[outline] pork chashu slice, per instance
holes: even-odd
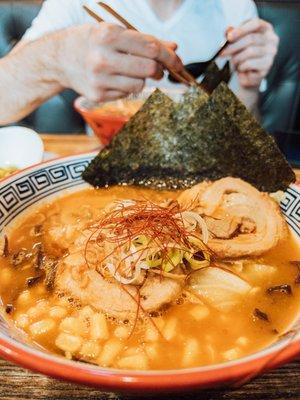
[[[115,280],[108,280],[100,275],[97,271],[87,268],[83,256],[71,254],[58,264],[56,276],[56,290],[76,299],[83,305],[91,305],[96,309],[119,319],[131,319],[136,316],[138,305],[138,296],[137,287],[133,285],[121,285]],[[150,312],[159,310],[161,307],[175,300],[181,293],[183,286],[183,282],[168,278],[162,277],[150,273],[146,279],[143,285],[139,287],[140,305],[139,311],[143,316],[143,312]],[[77,258],[75,262],[74,257]]]
[[[201,184],[197,185],[191,189],[182,193],[178,200],[180,204],[191,204],[190,208],[198,213],[208,220],[208,224],[212,230],[208,244],[209,247],[218,258],[230,258],[246,256],[256,256],[261,255],[266,252],[275,247],[279,241],[286,237],[287,233],[287,225],[282,215],[278,204],[266,193],[260,192],[250,184],[240,179],[236,178],[227,177],[205,185]],[[227,224],[219,222],[219,226],[217,226],[220,214],[225,219],[232,222]],[[224,233],[223,227],[228,228]]]

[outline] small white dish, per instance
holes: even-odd
[[[43,157],[44,148],[42,140],[36,131],[23,127],[13,126],[11,127],[0,128],[0,168],[12,166],[21,169],[25,168],[38,163],[42,161]]]

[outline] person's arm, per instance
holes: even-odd
[[[142,90],[146,78],[150,77],[160,79],[163,75],[163,66],[180,71],[183,65],[174,51],[177,46],[173,43],[165,44],[151,36],[124,29],[119,26],[102,23],[97,26],[89,25],[68,28],[23,45],[7,56],[0,60],[0,125],[14,122],[25,116],[46,100],[64,88],[71,88],[93,101],[104,101],[119,98]]]
[[[58,60],[58,49],[55,43],[54,37],[49,37],[23,46],[18,50],[0,60],[0,125],[11,123],[19,120],[28,114],[44,101],[59,92],[62,88],[59,68],[57,64]]]
[[[257,102],[259,93],[259,89],[263,79],[266,77],[272,66],[278,49],[279,39],[274,30],[271,24],[263,20],[256,18],[248,21],[240,26],[229,31],[227,35],[228,39],[231,44],[222,52],[222,56],[231,58],[232,63],[237,74],[239,83],[239,88],[238,95],[248,108],[257,114]]]

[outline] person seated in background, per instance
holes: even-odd
[[[256,7],[252,0],[130,0],[106,0],[106,2],[144,34],[127,30],[117,25],[113,19],[91,0],[46,0],[39,14],[13,53],[0,61],[0,89],[8,92],[4,108],[0,101],[0,124],[17,120],[27,114],[48,98],[65,88],[70,88],[92,101],[107,101],[141,91],[146,79],[149,86],[171,87],[172,83],[163,75],[163,68],[168,67],[180,71],[182,64],[205,61],[213,56],[223,43],[228,27],[234,27],[227,34],[230,43],[219,58],[230,59],[234,72],[231,84],[233,89],[250,110],[254,110],[257,103],[259,87],[271,68],[277,51],[279,41],[271,24],[258,18]],[[97,12],[111,24],[97,24],[83,9],[83,3],[97,8]],[[162,81],[153,83],[152,78]],[[222,66],[222,60],[218,60],[219,65]]]

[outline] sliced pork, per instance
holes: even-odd
[[[56,290],[80,301],[81,305],[91,305],[96,309],[119,319],[129,319],[134,318],[137,312],[138,300],[139,296],[141,308],[138,312],[143,313],[142,309],[148,312],[159,310],[162,306],[171,302],[177,298],[181,293],[184,282],[177,281],[172,279],[153,275],[150,273],[141,287],[130,285],[122,285],[113,279],[107,279],[103,277],[96,271],[88,268],[83,257],[77,254],[66,257],[58,266],[56,277]]]
[[[197,210],[206,220],[211,234],[208,245],[213,252],[220,258],[247,256],[257,256],[266,252],[276,246],[279,241],[284,238],[287,232],[286,224],[282,216],[278,205],[268,194],[260,192],[252,186],[240,179],[228,177],[221,179],[206,186],[206,188],[198,185],[199,193],[196,192],[196,186],[179,197],[179,203],[191,204],[192,209]]]

